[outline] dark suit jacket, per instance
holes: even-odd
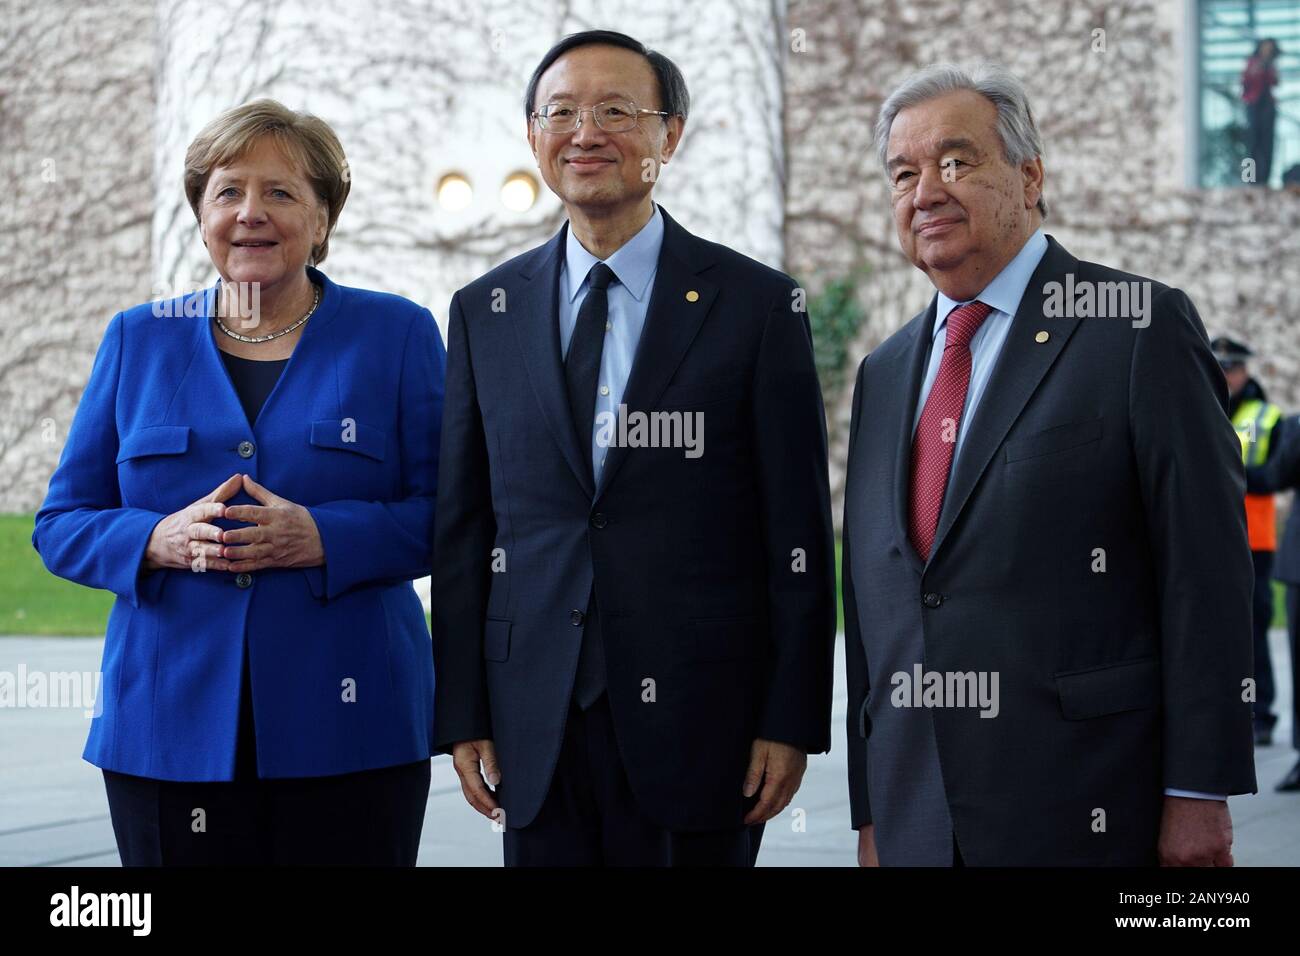
[[[512,827],[532,821],[547,792],[563,736],[582,639],[581,614],[595,585],[607,666],[609,702],[630,785],[643,811],[669,829],[696,830],[738,826],[748,805],[740,792],[753,738],[768,738],[812,752],[828,751],[834,632],[833,546],[824,415],[806,315],[794,309],[791,278],[682,229],[665,213],[665,233],[647,318],[624,398],[628,410],[703,412],[705,452],[692,460],[679,448],[611,448],[598,489],[591,486],[588,439],[578,439],[568,406],[559,345],[557,298],[566,231],[458,291],[450,309],[449,362],[433,572],[434,653],[439,683],[435,727],[440,747],[475,737],[494,739],[503,775],[497,794]],[[491,571],[494,548],[505,569]]]
[[[1251,676],[1251,560],[1245,532],[1241,446],[1225,413],[1226,388],[1193,305],[1181,291],[1153,282],[1150,326],[1136,329],[1128,318],[1043,318],[1044,286],[1071,273],[1080,282],[1150,281],[1076,259],[1052,239],[1029,284],[950,477],[932,556],[924,565],[909,544],[907,501],[913,416],[931,342],[935,302],[863,360],[856,383],[845,501],[843,567],[849,698],[849,779],[854,827],[874,821],[881,864],[948,864],[954,833],[966,862],[974,864],[1144,864],[1154,862],[1164,787],[1230,794],[1255,791],[1250,704],[1242,701],[1242,680]],[[984,719],[974,707],[894,707],[894,674],[924,671],[999,674],[999,716]]]

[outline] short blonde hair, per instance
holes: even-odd
[[[330,126],[316,116],[296,112],[271,99],[259,99],[226,111],[205,126],[188,147],[185,158],[184,185],[187,198],[197,219],[201,219],[201,203],[210,175],[217,167],[230,164],[244,155],[264,136],[273,136],[289,157],[301,167],[317,196],[327,207],[328,221],[325,239],[312,248],[312,264],[323,262],[327,256],[330,237],[350,191],[350,173],[340,141]]]

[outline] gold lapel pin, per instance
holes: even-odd
[[[696,302],[699,298],[699,293],[695,290],[690,290],[686,292],[685,297],[688,302]]]
[[[1035,341],[1040,344],[1045,343],[1049,340],[1049,333],[1046,331],[1039,331],[1035,336]]]

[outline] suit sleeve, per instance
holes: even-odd
[[[867,740],[870,730],[869,722],[863,711],[870,689],[869,667],[863,643],[851,567],[851,537],[846,516],[842,535],[842,589],[844,612],[847,698],[846,729],[848,778],[851,826],[855,830],[872,823],[867,777]],[[859,419],[866,365],[865,357],[860,365],[855,386],[847,462],[853,462],[852,451]]]
[[[1226,390],[1197,311],[1182,290],[1166,289],[1155,298],[1152,324],[1136,333],[1130,375],[1130,429],[1153,562],[1160,620],[1163,691],[1163,783],[1166,788],[1222,794],[1255,792],[1250,702],[1243,701],[1243,682],[1253,675],[1251,618],[1253,569],[1247,538],[1243,499],[1245,485],[1240,443],[1226,414]]]
[[[122,506],[116,460],[119,448],[116,414],[117,394],[123,357],[124,319],[120,313],[110,323],[99,348],[58,465],[51,479],[44,503],[36,515],[32,542],[50,573],[86,586],[108,590],[137,607],[159,599],[164,574],[142,572],[141,565],[153,528],[166,516],[151,510]]]
[[[438,749],[446,753],[454,742],[492,737],[483,651],[483,631],[490,587],[491,551],[496,534],[485,432],[477,397],[464,313],[458,292],[451,303],[448,338],[447,401],[444,412],[441,452],[443,468],[438,500],[438,517],[432,561],[432,600],[433,650],[438,692],[435,696],[435,738]]]
[[[332,599],[354,587],[375,581],[419,578],[428,573],[428,555],[433,532],[439,463],[439,437],[442,408],[445,353],[437,325],[428,310],[420,309],[407,330],[399,388],[400,499],[389,501],[335,500],[308,507],[319,531],[326,558],[320,574],[307,576],[318,597]]]
[[[756,361],[753,408],[757,475],[768,564],[769,620],[772,660],[758,737],[786,743],[812,754],[829,751],[835,634],[834,547],[829,491],[826,425],[820,387],[814,362],[811,331],[806,311],[799,310],[793,281],[788,280],[769,311]]]

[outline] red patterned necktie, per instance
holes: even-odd
[[[946,338],[938,372],[930,390],[913,439],[911,463],[910,512],[909,538],[922,561],[928,560],[934,541],[971,376],[972,360],[969,343],[976,332],[993,309],[982,302],[975,301],[954,309],[948,316]]]

